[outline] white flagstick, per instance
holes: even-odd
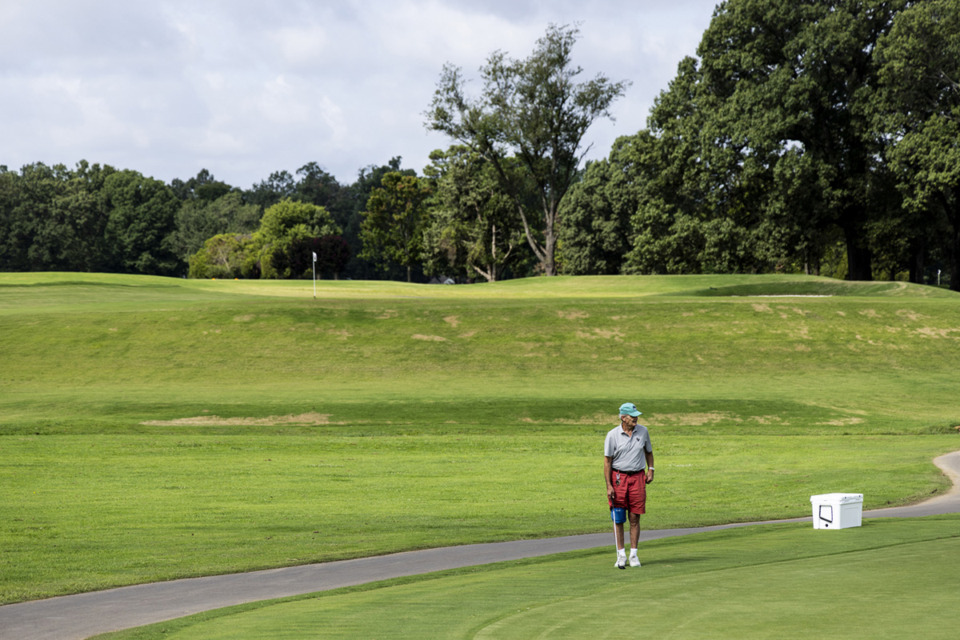
[[[314,294],[313,296],[316,300],[316,266],[317,256],[316,252],[312,252],[313,261],[312,265],[313,267],[313,274]]]

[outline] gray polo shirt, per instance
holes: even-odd
[[[622,471],[634,472],[646,469],[646,461],[645,452],[652,452],[652,445],[647,428],[638,424],[634,429],[632,435],[628,436],[620,425],[609,431],[605,438],[604,449],[604,456],[612,458],[612,468]]]

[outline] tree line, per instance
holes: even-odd
[[[81,161],[74,168],[36,163],[22,167],[18,173],[0,165],[0,271],[88,271],[200,277],[297,278],[312,270],[312,252],[318,253],[318,266],[327,277],[382,278],[383,274],[370,263],[356,257],[360,252],[359,226],[366,199],[385,174],[401,170],[399,156],[382,165],[361,169],[355,182],[344,186],[313,161],[291,174],[283,169],[245,190],[218,180],[206,169],[186,181],[177,178],[168,184],[135,171]]]
[[[645,129],[617,140],[606,159],[583,165],[585,132],[596,119],[606,117],[630,84],[599,75],[582,83],[572,59],[577,27],[551,25],[527,58],[515,60],[495,51],[481,69],[481,90],[473,97],[460,67],[444,65],[424,125],[449,136],[451,147],[435,151],[421,174],[400,167],[400,158],[361,170],[355,183],[343,186],[313,162],[291,175],[283,170],[245,191],[217,181],[205,170],[192,179],[164,184],[131,171],[81,163],[74,169],[29,165],[18,173],[0,169],[0,270],[94,270],[204,277],[307,277],[315,254],[323,276],[422,280],[441,275],[463,281],[557,274],[735,273],[804,272],[860,280],[901,278],[920,283],[941,281],[960,289],[960,0],[729,0],[719,4],[695,54],[680,63],[675,77],[655,101]]]

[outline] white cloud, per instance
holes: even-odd
[[[0,138],[4,141],[0,163],[15,169],[34,161],[72,164],[82,159],[140,171],[166,181],[189,178],[204,168],[233,185],[248,187],[280,169],[292,171],[313,160],[344,182],[352,182],[360,168],[402,155],[404,167],[422,170],[430,150],[450,144],[440,134],[426,132],[422,122],[443,63],[452,62],[473,78],[491,51],[502,50],[515,59],[528,55],[548,24],[581,24],[581,35],[573,54],[588,78],[600,72],[615,80],[630,79],[634,84],[614,109],[617,122],[598,122],[588,134],[593,157],[605,156],[615,138],[642,129],[654,98],[674,76],[679,59],[693,54],[713,9],[713,0],[552,0],[386,0],[310,2],[291,0],[157,0],[147,3],[118,0],[5,0],[0,6]]]
[[[300,26],[285,26],[267,34],[267,38],[278,50],[286,62],[296,67],[308,66],[329,57],[331,53],[330,49],[331,39],[328,32],[332,25],[326,27],[314,24]]]

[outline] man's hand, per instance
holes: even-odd
[[[649,484],[653,482],[654,478],[654,469],[648,467],[646,471],[645,478],[646,476],[646,483]]]

